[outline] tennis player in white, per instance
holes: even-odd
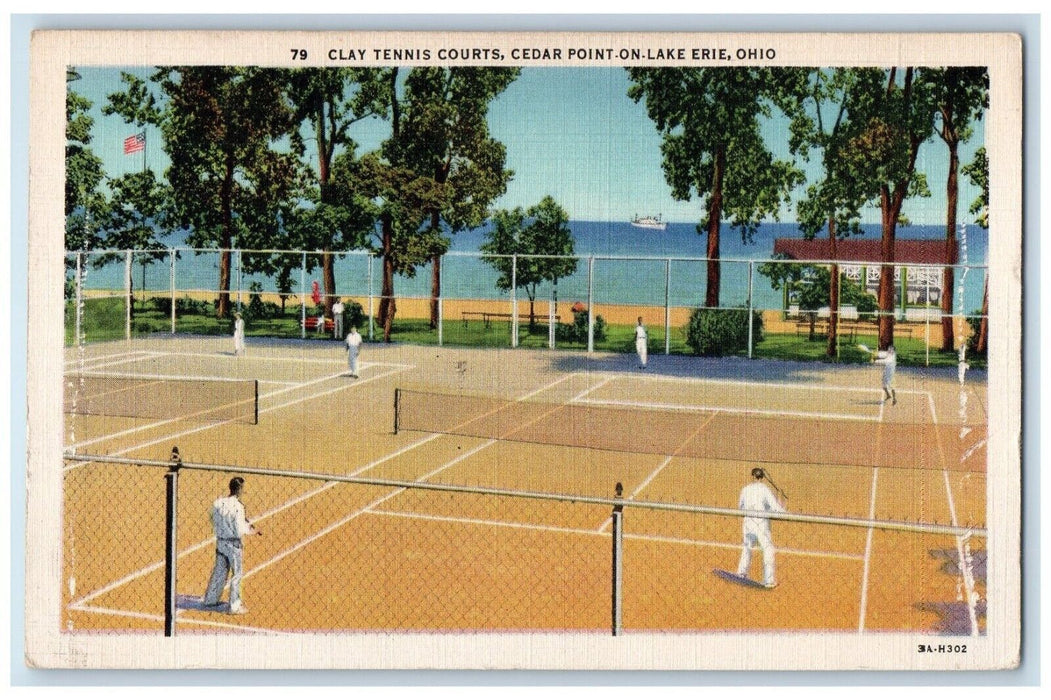
[[[763,585],[767,588],[773,588],[777,585],[775,577],[775,550],[771,535],[770,519],[762,517],[743,517],[743,545],[737,573],[740,578],[747,578],[752,556],[752,548],[757,544],[761,548],[763,556]],[[752,469],[751,474],[755,481],[745,486],[740,493],[738,507],[741,510],[765,512],[785,512],[785,509],[768,486],[763,481],[765,474],[764,470],[758,467]]]
[[[638,316],[638,322],[635,331],[635,345],[639,360],[641,369],[645,369],[647,364],[647,341],[648,337],[646,329],[643,323],[643,318]]]
[[[349,334],[347,336],[346,341],[348,352],[348,369],[352,378],[358,378],[358,367],[360,348],[362,344],[363,340],[356,327],[352,327]]]
[[[217,607],[229,574],[230,579],[229,612],[233,614],[242,614],[248,612],[241,599],[241,579],[243,575],[243,545],[242,538],[247,535],[262,535],[246,520],[245,509],[239,498],[243,490],[244,478],[235,477],[229,482],[230,496],[217,498],[211,509],[211,518],[216,538],[216,556],[212,574],[203,601],[204,607]]]
[[[896,394],[892,385],[896,367],[896,352],[894,346],[890,344],[886,351],[880,351],[873,356],[873,362],[883,366],[882,388],[885,396],[884,401],[888,400],[892,400],[892,405],[896,405]]]
[[[234,347],[234,352],[235,356],[239,356],[245,354],[245,323],[240,313],[235,313],[234,329],[233,333]]]

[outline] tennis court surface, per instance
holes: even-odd
[[[346,356],[336,343],[296,341],[249,344],[247,356],[233,356],[229,339],[177,337],[103,343],[66,350],[62,624],[67,630],[162,632],[165,624],[166,480],[174,446],[180,454],[174,517],[175,625],[183,633],[570,631],[601,634],[663,631],[694,633],[765,630],[985,634],[986,392],[984,373],[970,373],[962,385],[954,372],[898,370],[896,405],[882,403],[877,368],[663,356],[642,371],[623,355],[365,344],[359,379],[347,376]],[[244,615],[200,605],[216,553],[208,511],[235,474],[246,478],[242,501],[262,536],[245,538]],[[742,542],[738,493],[759,465],[786,496],[787,516],[772,523],[778,586],[771,590],[746,586],[715,573],[736,570]],[[749,576],[759,579],[762,555],[756,550]]]

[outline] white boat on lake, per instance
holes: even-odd
[[[659,213],[656,217],[648,216],[644,217],[640,217],[636,215],[630,223],[633,226],[641,228],[657,230],[665,230],[667,226],[667,222],[663,221]]]

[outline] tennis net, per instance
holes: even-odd
[[[684,406],[652,408],[584,400],[560,403],[443,393],[400,388],[395,391],[395,431],[414,431],[631,453],[767,463],[877,467],[985,472],[985,428],[981,425],[962,432],[957,426],[928,423],[894,423],[871,420],[841,420],[782,415],[762,416],[729,409]]]
[[[258,380],[135,374],[89,373],[66,374],[64,384],[64,410],[65,414],[94,415],[200,421],[258,423]]]

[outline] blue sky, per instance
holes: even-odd
[[[636,215],[662,214],[665,220],[696,223],[703,213],[699,199],[681,203],[673,199],[661,168],[660,137],[642,105],[627,98],[628,76],[622,68],[525,68],[518,79],[490,105],[490,131],[507,147],[507,165],[515,174],[505,194],[495,204],[496,208],[528,207],[547,195],[553,196],[576,220],[625,221]],[[82,79],[71,86],[94,102],[95,127],[92,148],[103,160],[107,174],[118,175],[142,168],[142,154],[123,156],[122,140],[136,131],[119,117],[105,117],[100,113],[107,95],[122,89],[119,67],[79,68]],[[903,213],[914,224],[941,224],[945,218],[946,146],[937,138],[922,146],[917,168],[927,175],[932,197],[907,201]],[[763,125],[764,138],[779,157],[788,158],[786,122],[775,117]],[[380,120],[359,124],[352,134],[364,150],[375,148],[386,135],[387,125]],[[168,166],[158,130],[147,127],[147,165],[161,172]],[[961,175],[958,219],[962,222],[974,220],[966,211],[979,192]],[[961,147],[961,163],[968,163],[985,136],[982,122],[977,124],[972,139]],[[153,69],[139,67],[122,69],[148,78]],[[866,224],[879,222],[878,210],[865,213]],[[782,211],[782,221],[794,221],[792,210]]]

